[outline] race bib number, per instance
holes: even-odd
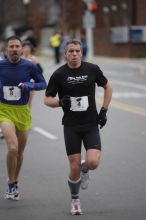
[[[21,97],[21,92],[20,88],[19,88],[16,86],[5,86],[3,87],[4,99],[5,99],[9,101],[15,100],[19,100]]]
[[[86,111],[89,105],[88,101],[88,97],[87,96],[84,96],[80,97],[71,97],[71,106],[70,110],[73,111]]]

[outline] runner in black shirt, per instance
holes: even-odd
[[[82,54],[81,45],[79,41],[75,40],[71,40],[67,42],[65,49],[65,56],[67,63],[56,70],[52,75],[49,81],[46,91],[46,95],[44,101],[45,105],[52,107],[57,107],[61,106],[64,112],[62,123],[64,127],[64,135],[66,150],[68,157],[70,165],[70,173],[68,179],[68,183],[70,188],[71,194],[71,215],[83,214],[80,205],[79,191],[80,187],[85,190],[88,186],[89,180],[89,170],[93,170],[97,168],[99,164],[100,160],[101,150],[101,146],[100,135],[98,126],[99,124],[101,129],[106,123],[107,119],[106,114],[109,104],[111,100],[112,92],[112,88],[106,77],[103,74],[103,73],[97,65],[90,63],[81,61]],[[95,92],[95,88],[96,84],[104,89],[104,95],[102,107],[98,114],[96,109]],[[82,141],[86,151],[86,159],[81,161],[81,151]],[[59,98],[58,100],[56,97],[57,93]]]

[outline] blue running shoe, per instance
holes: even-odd
[[[12,182],[8,182],[8,184],[5,197],[7,199],[14,200],[18,201],[16,200],[19,200],[19,195],[18,188],[16,191],[17,186],[16,188],[16,183],[14,182],[10,183]]]

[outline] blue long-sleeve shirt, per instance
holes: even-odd
[[[31,90],[42,90],[46,88],[46,82],[42,73],[37,67],[35,64],[25,59],[20,59],[20,61],[16,63],[12,63],[7,59],[5,59],[0,61],[0,102],[3,103],[15,105],[24,105],[28,103],[30,91],[25,89],[23,90],[17,87],[21,83],[28,82],[32,79],[35,81],[31,83]]]

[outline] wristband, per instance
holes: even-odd
[[[101,111],[107,112],[108,110],[108,108],[103,107],[102,106]]]

